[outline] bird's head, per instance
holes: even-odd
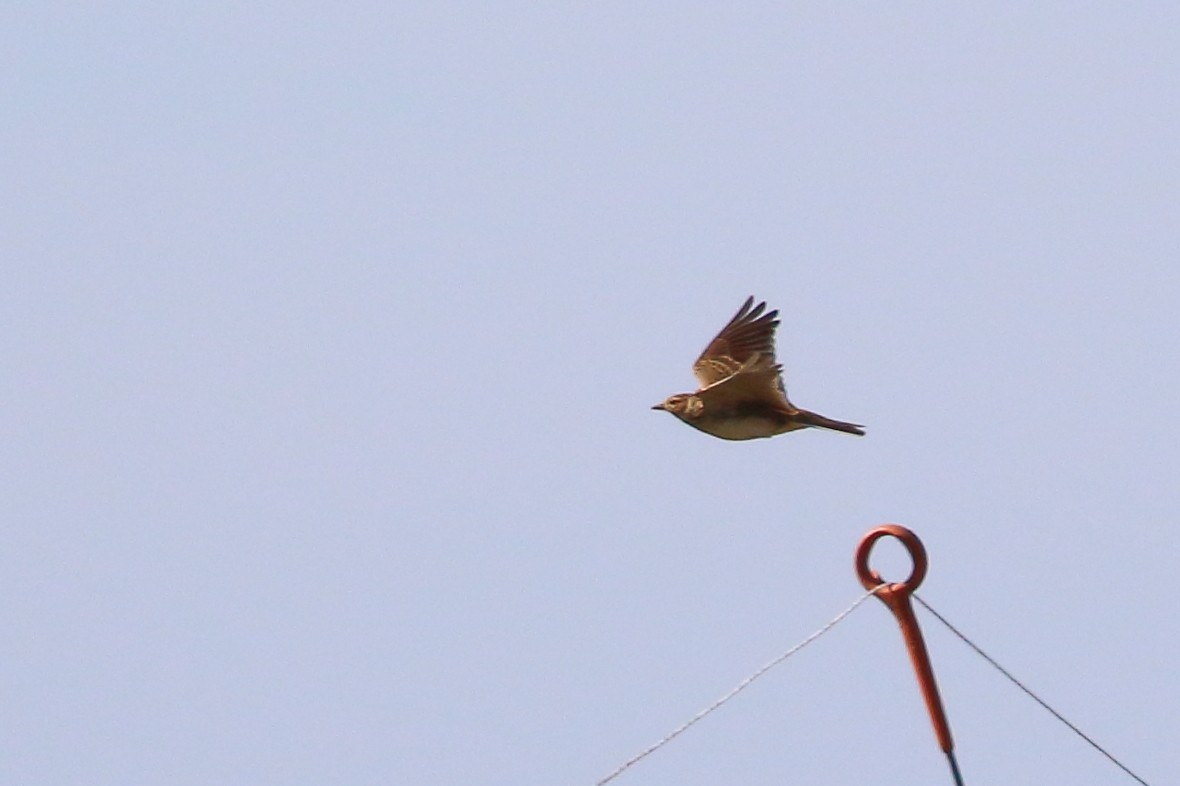
[[[677,394],[669,397],[663,402],[652,407],[652,409],[666,411],[682,419],[697,417],[703,408],[703,403],[698,396],[690,394]]]

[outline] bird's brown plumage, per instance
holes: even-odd
[[[692,367],[703,389],[737,373],[747,362],[760,356],[767,356],[773,366],[775,354],[774,338],[775,330],[779,324],[776,310],[763,314],[766,306],[764,302],[753,307],[755,299],[751,296],[704,350]]]
[[[766,312],[766,302],[755,304],[752,295],[704,350],[693,365],[693,371],[701,386],[694,394],[681,394],[671,397],[655,408],[670,412],[685,422],[707,433],[727,439],[746,439],[771,436],[810,426],[832,429],[858,435],[864,435],[863,426],[837,421],[796,407],[788,400],[775,353],[775,330],[779,324],[777,310]]]

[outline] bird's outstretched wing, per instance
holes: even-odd
[[[768,366],[777,366],[774,343],[775,330],[778,325],[777,310],[765,313],[766,302],[755,305],[752,295],[745,302],[742,307],[710,343],[694,364],[693,371],[703,389],[730,377],[755,363],[762,371]]]
[[[701,389],[696,393],[706,404],[706,408],[721,408],[763,406],[791,414],[798,411],[786,398],[781,378],[781,368],[769,355],[761,355],[750,360],[735,373]]]

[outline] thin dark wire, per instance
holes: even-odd
[[[1134,779],[1145,786],[1150,786],[1147,782],[1137,775],[1091,738],[1049,705],[954,626],[950,622],[916,594],[910,595],[953,633],[963,641],[1025,693],[1099,752]]]
[[[602,779],[596,782],[595,786],[603,786],[617,777],[630,767],[668,743],[709,714],[719,708],[767,672],[787,659],[830,630],[880,589],[888,586],[883,584],[867,592],[825,624],[800,642],[741,681],[730,691],[658,741],[632,757]]]

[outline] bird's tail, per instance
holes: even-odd
[[[861,436],[865,434],[864,427],[860,425],[831,419],[806,410],[800,410],[794,418],[799,422],[808,426],[828,429]]]

